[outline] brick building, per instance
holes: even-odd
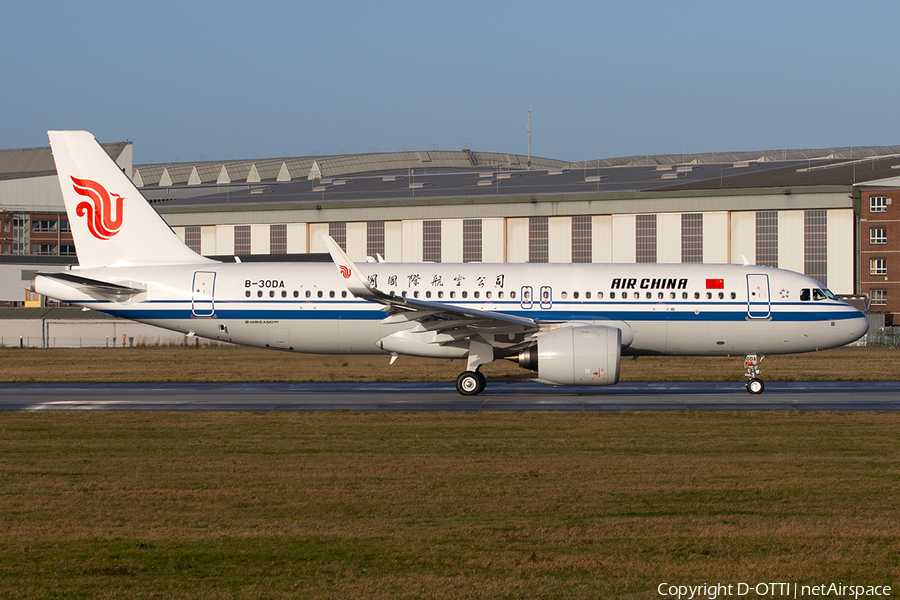
[[[861,191],[861,201],[858,240],[860,265],[859,270],[859,293],[867,295],[870,301],[870,310],[874,313],[885,313],[885,326],[900,326],[900,189],[882,189],[866,189]]]

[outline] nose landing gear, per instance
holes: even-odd
[[[764,355],[747,355],[745,358],[745,365],[747,369],[746,375],[749,379],[746,386],[747,390],[750,394],[759,394],[763,392],[764,388],[764,382],[757,377],[760,372],[758,368],[758,365],[764,357]]]

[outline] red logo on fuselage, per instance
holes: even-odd
[[[341,265],[340,266],[340,271],[342,275],[345,279],[349,279],[351,275],[351,271],[350,270],[347,266]]]
[[[75,192],[90,199],[92,202],[83,201],[77,204],[76,209],[77,216],[87,216],[86,222],[91,233],[95,238],[102,240],[108,240],[118,233],[123,223],[123,198],[117,194],[109,194],[103,186],[95,181],[71,177]],[[116,200],[115,215],[113,217],[112,197]]]

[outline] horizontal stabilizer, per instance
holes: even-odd
[[[118,283],[114,283],[83,277],[70,272],[56,272],[52,273],[37,273],[37,276],[64,282],[83,292],[96,295],[110,299],[119,300],[131,297],[146,291],[145,287],[137,287],[141,284],[136,284],[132,282],[127,282],[131,285],[125,285]]]

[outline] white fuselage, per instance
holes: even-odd
[[[372,286],[383,292],[424,301],[527,317],[547,326],[570,322],[614,326],[622,330],[622,353],[626,355],[725,355],[798,353],[848,344],[866,333],[868,325],[863,313],[829,295],[807,292],[808,299],[801,299],[802,290],[823,290],[816,280],[793,272],[764,267],[735,265],[434,263],[364,263]],[[140,285],[147,290],[124,301],[111,301],[39,275],[35,282],[36,292],[99,311],[177,331],[239,344],[310,353],[385,353],[378,340],[415,325],[407,322],[382,323],[387,316],[381,305],[353,297],[333,263],[216,263],[138,267],[106,267],[71,271],[86,278]],[[454,358],[466,356],[466,350],[452,344],[412,343],[404,353]]]

